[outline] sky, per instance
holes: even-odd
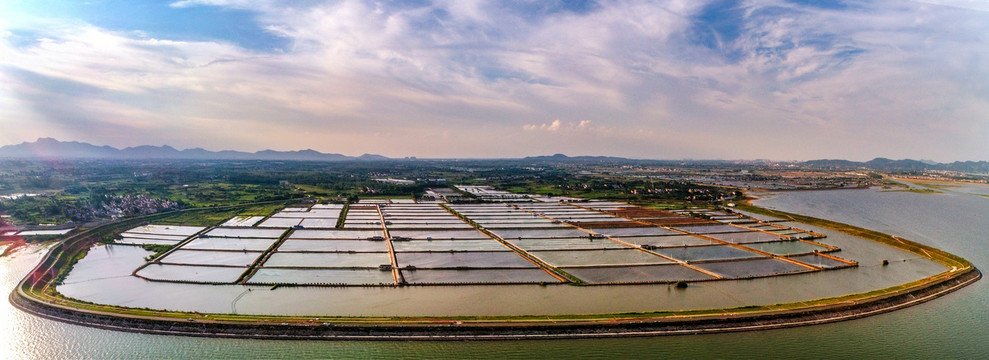
[[[989,160],[989,0],[865,1],[772,0],[570,1],[534,0],[496,1],[466,0],[360,1],[268,0],[0,0],[0,146],[46,137],[119,147],[151,145],[243,151],[308,149],[351,155],[373,153],[396,157],[488,158],[554,154],[619,156],[654,159],[773,159],[777,160],[907,158],[941,161]]]

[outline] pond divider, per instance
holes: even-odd
[[[389,257],[392,275],[396,285],[400,286],[406,283],[403,275],[399,269],[396,255],[388,227],[380,206],[376,205],[374,207],[378,214],[384,236],[384,240],[388,250]]]
[[[211,226],[205,228],[172,246],[169,250],[161,254],[137,268],[131,273],[133,274],[131,275],[141,277],[137,275],[138,271],[139,271],[152,264],[160,263],[160,259],[178,250],[182,246],[196,239],[201,235],[207,233],[218,226]]]
[[[295,229],[289,228],[274,242],[272,244],[265,252],[254,261],[234,283],[242,284],[246,284],[247,280],[257,271],[264,262],[266,262],[275,251],[289,236]]]
[[[580,279],[564,271],[545,262],[522,249],[507,241],[500,236],[488,230],[468,217],[462,214],[445,204],[438,204],[445,210],[471,225],[477,230],[492,239],[500,243],[514,252],[526,260],[531,262],[551,276],[563,283],[571,282],[577,284],[583,283]]]

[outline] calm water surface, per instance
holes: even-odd
[[[0,303],[0,359],[75,358],[322,358],[554,358],[630,357],[721,358],[989,358],[989,333],[984,328],[989,322],[989,289],[985,280],[930,303],[891,313],[849,322],[802,328],[733,334],[601,340],[482,342],[318,342],[231,340],[144,335],[100,330],[48,321],[19,312],[5,302]],[[989,235],[989,198],[952,190],[941,194],[925,194],[863,190],[859,191],[827,191],[783,193],[760,201],[760,205],[849,223],[893,234],[935,246],[966,257],[982,269],[989,269]],[[42,249],[33,248],[12,258],[0,259],[0,291],[7,293],[41,256]]]

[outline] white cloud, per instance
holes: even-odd
[[[524,14],[503,4],[484,1],[437,1],[426,6],[351,0],[301,5],[291,2],[224,0],[173,1],[172,7],[218,6],[252,10],[267,31],[289,40],[292,45],[285,53],[261,53],[218,41],[183,41],[109,30],[75,22],[37,25],[35,42],[13,45],[11,31],[0,21],[0,104],[6,104],[0,115],[20,119],[21,128],[74,129],[66,115],[86,111],[78,117],[110,127],[175,129],[155,131],[156,138],[138,142],[241,148],[306,147],[345,153],[379,152],[397,156],[512,156],[590,147],[559,141],[557,150],[540,148],[540,132],[592,137],[608,142],[594,149],[613,155],[655,157],[658,142],[682,149],[669,157],[848,157],[880,155],[933,158],[989,158],[989,150],[978,145],[989,133],[979,112],[989,104],[989,50],[982,35],[989,32],[988,15],[963,9],[894,1],[880,1],[841,11],[794,5],[784,1],[748,1],[737,38],[715,51],[694,40],[692,17],[706,5],[697,1],[602,1],[594,11],[579,14],[563,11],[540,15]],[[444,144],[420,140],[444,133]],[[377,142],[374,135],[387,133],[395,141]],[[894,145],[908,140],[919,144],[908,149]],[[315,140],[297,139],[301,132]],[[795,151],[795,144],[812,144]]]
[[[989,2],[982,0],[913,0],[920,3],[922,3],[959,8],[989,12]]]
[[[536,131],[538,130],[554,132],[563,131],[609,131],[610,129],[603,127],[591,127],[591,120],[581,120],[578,122],[567,122],[565,123],[557,119],[549,123],[535,124],[529,124],[523,125],[523,129],[529,131]]]
[[[170,7],[181,8],[185,8],[199,6],[218,6],[223,7],[246,8],[257,7],[268,2],[267,1],[251,0],[179,0],[181,1],[176,1],[169,4]]]

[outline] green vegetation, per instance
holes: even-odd
[[[337,222],[335,226],[335,228],[343,228],[345,223],[350,204],[349,203],[345,203],[342,209]]]
[[[64,262],[62,266],[58,267],[59,270],[57,275],[52,282],[55,285],[61,285],[64,280],[68,275],[77,263],[87,255],[90,248],[88,247],[77,252],[69,253],[69,256],[62,259]]]
[[[420,197],[430,187],[444,187],[448,184],[484,184],[518,192],[628,201],[639,204],[667,203],[671,204],[684,202],[702,205],[734,196],[730,190],[681,180],[664,180],[650,174],[647,167],[628,168],[619,161],[582,164],[564,163],[533,165],[527,161],[505,160],[344,162],[242,161],[186,161],[170,160],[138,161],[78,160],[55,164],[38,161],[0,161],[2,193],[29,193],[42,195],[0,200],[0,213],[13,215],[12,221],[17,225],[85,223],[179,209],[211,207],[304,197],[321,202],[352,202],[360,199]],[[411,185],[377,181],[382,178],[410,179]],[[214,219],[197,221],[197,224],[212,224]],[[701,172],[709,166],[700,164]]]
[[[31,243],[46,243],[56,241],[62,238],[64,235],[34,235],[30,236],[24,236],[25,241]]]
[[[210,207],[295,198],[306,196],[318,200],[343,202],[347,199],[386,197],[414,198],[423,194],[427,186],[438,185],[429,178],[449,172],[446,166],[430,165],[421,166],[414,162],[396,164],[355,162],[333,163],[310,162],[220,161],[185,161],[169,160],[141,161],[77,160],[65,162],[20,161],[0,160],[0,194],[26,193],[39,195],[0,200],[0,213],[12,215],[12,221],[19,225],[81,223],[139,215],[175,209]],[[411,185],[394,184],[374,181],[382,177],[422,179]]]
[[[958,186],[953,184],[947,183],[937,183],[905,179],[902,181],[905,181],[917,185],[929,188],[937,189],[942,190],[949,190]]]
[[[295,193],[291,188],[284,186],[268,186],[256,184],[208,183],[199,183],[186,185],[173,185],[159,189],[139,189],[176,202],[184,207],[202,207],[252,202],[292,197]]]
[[[70,221],[69,208],[83,206],[84,202],[77,197],[53,194],[46,194],[38,196],[25,197],[14,200],[8,200],[0,201],[0,213],[10,214],[18,223],[27,224],[61,224]]]
[[[145,258],[146,261],[152,261],[160,257],[170,250],[176,246],[172,245],[164,245],[146,244],[141,246],[142,248],[153,253]]]
[[[572,196],[591,199],[603,199],[627,201],[634,203],[651,203],[675,200],[676,203],[691,202],[705,203],[731,197],[731,192],[718,187],[687,182],[601,174],[592,174],[575,176],[562,170],[556,170],[522,179],[508,179],[500,181],[487,180],[497,188],[518,193],[527,193],[551,196]]]
[[[235,216],[267,216],[284,207],[289,202],[285,201],[277,201],[272,203],[227,208],[206,212],[189,212],[185,213],[159,221],[158,224],[169,225],[212,226],[218,225]]]

